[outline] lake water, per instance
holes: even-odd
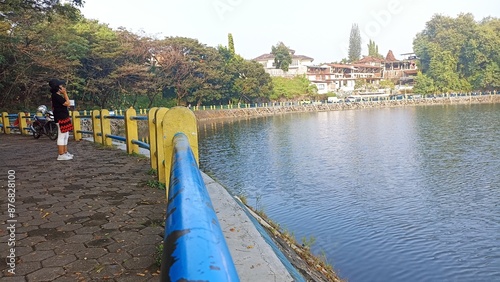
[[[229,122],[206,123],[199,126],[200,168],[216,179],[235,195],[245,195],[250,205],[265,212],[271,219],[296,236],[297,240],[315,238],[312,250],[316,255],[324,254],[341,278],[352,281],[500,281],[500,104],[460,105],[426,106],[294,114]]]

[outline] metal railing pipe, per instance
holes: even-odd
[[[184,133],[178,133],[174,135],[172,161],[166,218],[164,244],[162,257],[161,274],[161,281],[215,281],[219,282],[230,281],[239,281],[236,269],[228,248],[214,209],[200,172],[188,138]]]

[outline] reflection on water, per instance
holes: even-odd
[[[210,173],[233,193],[246,195],[250,204],[265,211],[269,217],[294,234],[299,239],[312,236],[317,239],[312,251],[319,254],[323,251],[340,276],[351,281],[498,281],[500,272],[500,105],[447,105],[440,106],[396,108],[296,114],[220,123],[200,124],[200,161],[202,170]]]

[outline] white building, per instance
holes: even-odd
[[[301,55],[295,55],[293,50],[290,50],[292,57],[292,61],[287,72],[280,69],[276,68],[274,60],[275,60],[275,56],[272,54],[264,54],[259,56],[253,60],[258,62],[262,64],[266,72],[272,76],[289,77],[293,77],[299,75],[303,75],[307,74],[307,66],[312,66],[313,58],[307,56]]]

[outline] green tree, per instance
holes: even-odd
[[[413,89],[414,94],[415,93],[424,95],[431,94],[435,93],[436,91],[433,80],[427,76],[423,74],[421,73],[423,72],[418,72],[417,76],[415,80],[415,85]]]
[[[281,69],[286,72],[289,68],[289,66],[292,62],[292,56],[289,48],[282,42],[278,42],[278,44],[272,47],[271,55],[272,53],[275,57],[274,62],[275,66],[277,69]]]
[[[288,99],[297,99],[304,96],[311,96],[317,94],[317,88],[313,85],[310,82],[305,76],[296,76],[292,78],[280,77],[272,77],[273,85],[273,92],[270,98],[273,100]]]
[[[47,94],[47,81],[52,76],[58,76],[67,78],[71,77],[74,65],[79,61],[72,55],[73,49],[78,43],[78,38],[71,33],[70,28],[74,19],[63,14],[59,10],[71,11],[77,14],[78,10],[73,7],[67,5],[63,7],[55,2],[50,5],[44,6],[42,12],[38,6],[39,2],[34,2],[32,6],[28,7],[18,1],[6,1],[2,4],[3,16],[0,20],[2,31],[0,35],[0,91],[0,102],[3,106],[26,110],[36,103],[47,103],[48,99]]]
[[[269,74],[265,72],[260,63],[253,61],[243,61],[238,66],[238,76],[235,80],[234,85],[234,89],[238,96],[238,101],[243,100],[249,102],[267,102],[272,92],[273,87],[271,78]]]
[[[349,62],[353,62],[358,61],[361,55],[361,37],[359,28],[357,24],[353,24],[351,30],[349,42],[348,57]]]
[[[417,35],[413,43],[415,52],[420,60],[419,66],[423,73],[433,80],[436,91],[446,92],[451,91],[468,91],[473,89],[484,90],[490,90],[499,86],[498,78],[500,78],[500,38],[499,34],[500,28],[500,20],[493,18],[487,18],[477,23],[471,14],[461,14],[456,18],[439,15],[435,15],[426,25],[425,29]]]
[[[379,52],[378,44],[377,46],[376,43],[370,39],[368,45],[367,43],[368,51],[368,56],[379,58],[383,58],[383,54],[382,56]]]
[[[230,53],[234,55],[235,53],[235,49],[233,37],[231,33],[229,33],[228,36],[228,48]]]

